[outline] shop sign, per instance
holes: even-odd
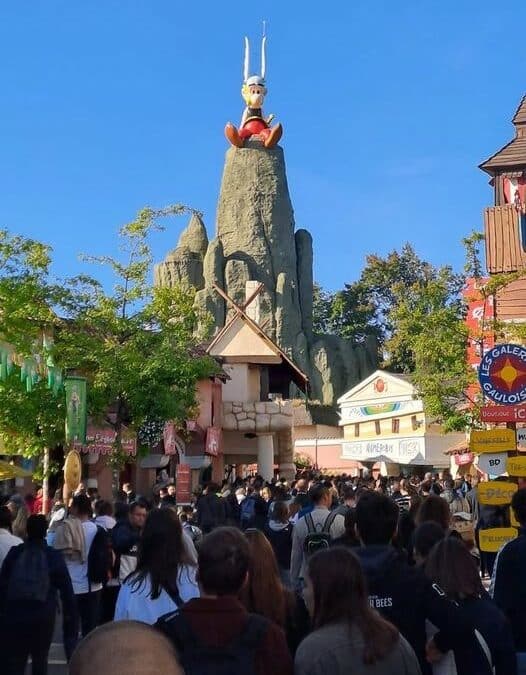
[[[425,457],[425,441],[424,437],[401,437],[403,438],[350,442],[343,442],[341,459],[372,462],[383,461],[404,464],[408,464],[416,460],[421,463],[424,463]]]
[[[75,444],[75,448],[83,453],[95,453],[103,455],[111,454],[115,449],[116,432],[109,427],[100,427],[88,426],[86,437],[86,445]],[[135,456],[137,451],[136,436],[127,430],[121,432],[121,439],[122,451],[126,454]]]
[[[474,458],[474,454],[470,452],[465,452],[467,453],[458,454],[454,455],[454,460],[456,465],[459,466],[464,466],[473,462]]]
[[[498,477],[507,471],[507,465],[508,455],[505,453],[490,453],[480,454],[478,457],[478,466],[479,470],[487,474],[490,474]]]
[[[189,464],[178,464],[176,467],[176,500],[177,504],[187,504],[191,503],[191,470]]]
[[[497,403],[505,405],[515,405],[526,401],[526,348],[520,345],[512,344],[499,344],[487,352],[481,360],[479,368],[479,380],[484,395]]]
[[[517,422],[526,421],[526,404],[522,404],[520,405],[509,406],[495,405],[483,406],[481,409],[481,421],[484,422],[496,423]]]
[[[487,505],[505,505],[510,504],[513,494],[517,491],[518,487],[515,483],[500,481],[491,481],[489,482],[479,483],[477,487],[477,494],[480,504]]]
[[[174,423],[172,422],[166,422],[163,431],[164,454],[169,455],[175,455],[179,453],[180,457],[184,455],[186,446],[183,440],[177,435]]]
[[[516,430],[516,438],[517,444],[518,446],[522,446],[524,447],[519,447],[516,449],[521,450],[526,450],[526,428],[521,428]]]
[[[222,428],[212,426],[207,429],[205,453],[211,456],[216,457],[222,454]]]
[[[514,450],[516,446],[516,438],[514,429],[491,429],[487,430],[473,430],[470,435],[470,439],[469,446],[471,451],[476,453],[493,452],[506,452],[510,450]]]
[[[517,529],[513,527],[509,527],[507,528],[501,528],[481,529],[479,532],[479,538],[480,550],[484,552],[498,552],[505,544],[517,537]]]
[[[515,476],[526,477],[526,456],[519,456],[517,457],[508,457],[507,462],[507,471],[511,476]]]

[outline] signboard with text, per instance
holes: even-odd
[[[505,452],[516,449],[516,438],[514,429],[505,429],[471,430],[469,446],[471,451],[477,453],[483,453],[488,452],[492,453],[499,452]]]
[[[513,539],[517,536],[517,530],[512,527],[507,528],[501,528],[481,529],[479,532],[479,542],[481,551],[488,552],[498,552],[502,546]]]
[[[95,453],[103,455],[111,454],[115,449],[116,432],[109,427],[95,427],[90,425],[87,429],[85,445],[75,443],[74,446],[77,450],[83,453]],[[137,450],[137,444],[135,434],[127,430],[123,430],[121,439],[122,451],[127,454],[135,457]]]
[[[526,456],[520,456],[518,457],[508,457],[506,467],[506,469],[510,476],[526,477]]]
[[[508,455],[505,453],[486,453],[478,455],[478,461],[477,465],[479,470],[485,473],[495,476],[499,476],[507,471],[507,465]]]
[[[484,355],[479,366],[479,381],[483,394],[494,402],[504,405],[515,405],[526,401],[526,347],[515,344],[498,344]]]
[[[514,483],[502,481],[492,481],[488,482],[479,483],[477,487],[477,495],[480,503],[484,505],[505,505],[510,504],[513,495],[519,487]]]
[[[374,462],[381,461],[404,464],[415,463],[425,464],[425,441],[424,437],[403,437],[399,438],[376,440],[368,440],[352,442],[343,442],[341,458],[350,460]]]
[[[176,467],[176,500],[177,504],[187,504],[191,503],[191,470],[189,464],[178,464]]]
[[[522,405],[506,406],[492,405],[481,407],[481,421],[484,422],[496,423],[519,422],[526,422],[526,404],[520,404]]]

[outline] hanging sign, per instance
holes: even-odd
[[[515,430],[511,429],[490,429],[488,430],[473,430],[470,435],[470,441],[469,446],[471,451],[476,453],[495,452],[506,452],[510,450],[514,450],[516,446]]]
[[[483,356],[479,368],[479,380],[484,395],[497,403],[505,405],[515,405],[526,401],[526,348],[520,345],[512,344],[498,344]]]
[[[517,422],[526,421],[526,404],[522,404],[520,405],[507,406],[501,405],[495,405],[483,406],[481,409],[481,421],[494,423]]]
[[[71,450],[67,455],[65,459],[64,470],[64,482],[68,490],[72,492],[77,488],[80,483],[81,478],[82,466],[79,453],[75,450]]]
[[[519,428],[521,429],[517,429],[516,434],[517,450],[522,451],[526,451],[526,428]]]
[[[498,477],[507,471],[507,465],[508,455],[505,453],[486,453],[478,455],[478,466],[479,470],[487,474],[490,474]]]
[[[66,398],[66,441],[70,443],[74,442],[86,444],[87,415],[87,404],[86,395],[87,391],[86,378],[76,377],[67,377],[64,382]]]
[[[176,467],[176,504],[187,504],[191,503],[191,472],[190,465],[186,464],[178,464]]]
[[[222,454],[222,428],[212,426],[207,429],[205,453],[211,456],[216,457]]]
[[[180,438],[176,432],[176,428],[174,422],[165,422],[163,433],[164,449],[164,453],[167,455],[176,455],[179,453],[180,460],[184,456],[186,447],[184,441]]]
[[[457,466],[464,466],[472,463],[474,459],[474,454],[470,452],[464,452],[466,453],[458,454],[454,455],[454,461]]]
[[[85,444],[75,442],[74,447],[80,452],[87,454],[111,455],[115,450],[115,442],[117,435],[115,431],[109,426],[101,426],[99,427],[90,425],[87,429]],[[121,431],[121,448],[123,452],[131,456],[135,456],[137,452],[137,443],[135,434],[123,427]]]
[[[506,528],[494,528],[483,530],[484,529],[479,530],[479,538],[480,550],[486,552],[498,552],[503,545],[514,539],[517,535],[517,530],[513,527]]]
[[[507,469],[506,469],[510,476],[526,477],[526,456],[520,456],[516,457],[508,457],[507,462]]]
[[[491,481],[489,482],[479,483],[477,487],[477,494],[480,504],[487,505],[506,505],[510,503],[514,493],[517,491],[518,487],[515,483],[500,481]]]

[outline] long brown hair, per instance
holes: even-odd
[[[425,566],[425,573],[431,580],[439,585],[450,599],[456,601],[468,598],[475,598],[484,594],[484,590],[476,564],[473,558],[463,542],[455,537],[447,537],[436,544],[429,554]]]
[[[449,529],[451,515],[448,503],[442,497],[434,495],[428,495],[421,503],[416,514],[415,520],[417,525],[430,521],[435,522],[441,526],[445,530]]]
[[[308,560],[308,576],[313,588],[313,622],[316,629],[325,625],[345,622],[358,628],[362,634],[364,642],[363,664],[370,665],[382,660],[392,651],[399,637],[399,631],[370,607],[364,576],[358,559],[348,548],[337,547],[317,552]]]
[[[288,593],[281,583],[277,561],[272,547],[263,533],[255,529],[249,529],[245,533],[250,549],[250,557],[248,581],[241,590],[240,599],[247,611],[263,616],[282,627],[285,625],[289,600]]]

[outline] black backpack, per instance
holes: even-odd
[[[7,602],[15,604],[28,601],[36,603],[43,604],[47,602],[50,589],[50,574],[47,553],[44,547],[27,544],[21,544],[22,551],[14,563],[7,590]]]
[[[229,644],[221,647],[211,647],[204,644],[192,629],[188,621],[180,611],[161,617],[157,625],[162,631],[175,645],[185,675],[255,675],[255,653],[257,648],[270,625],[269,621],[263,617],[250,614],[240,635]]]
[[[320,529],[320,524],[315,524],[311,513],[305,514],[305,520],[308,532],[304,539],[303,548],[304,553],[307,558],[320,550],[324,550],[329,548],[331,542],[330,529],[337,515],[337,511],[331,511],[328,515]]]
[[[253,496],[247,496],[241,503],[241,516],[240,520],[241,524],[241,528],[244,530],[254,526],[255,522],[256,510],[256,498]]]
[[[87,574],[89,583],[97,584],[101,583],[106,584],[113,566],[113,559],[111,541],[109,534],[104,528],[97,526],[97,530],[89,550],[87,564],[88,562],[88,572]]]

